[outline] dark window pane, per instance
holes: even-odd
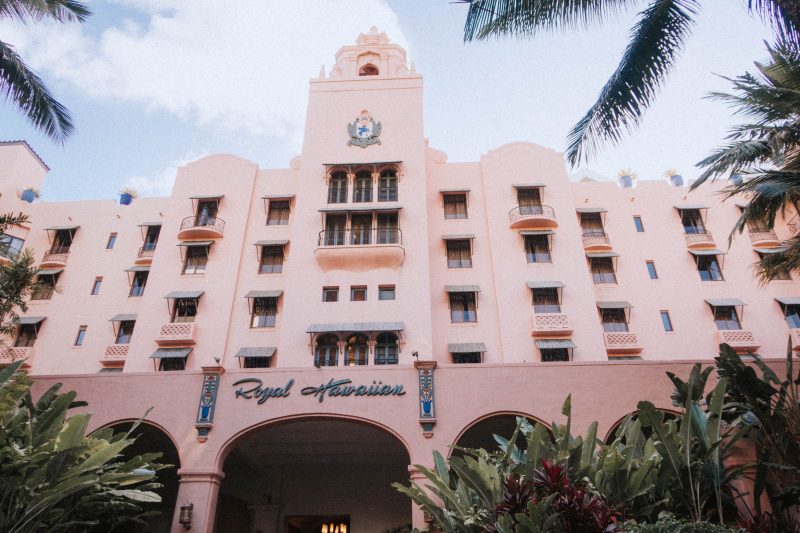
[[[193,298],[179,298],[174,301],[174,305],[172,321],[176,323],[181,322],[193,322],[197,314],[197,299]]]
[[[251,328],[274,327],[276,323],[277,309],[277,298],[269,297],[265,297],[263,298],[254,298],[252,303]]]
[[[85,339],[87,328],[86,326],[81,326],[79,329],[74,342],[74,346],[82,346]]]
[[[134,273],[129,296],[132,297],[138,297],[143,295],[149,274],[148,270]]]
[[[93,284],[91,295],[99,295],[100,293],[101,288],[102,284],[102,277],[97,277],[99,278],[96,278]]]
[[[317,345],[315,351],[315,366],[337,366],[338,362],[338,339],[336,336],[328,334],[320,337],[317,341]]]
[[[642,220],[640,216],[634,216],[633,218],[635,227],[637,232],[642,232],[646,231],[644,229]]]
[[[367,287],[359,286],[351,287],[351,301],[367,301]]]
[[[185,260],[183,274],[199,274],[205,272],[208,258],[208,246],[192,246],[187,247]]]
[[[601,257],[603,258],[590,258],[590,266],[594,284],[616,283],[617,281],[613,263],[611,258]]]
[[[525,240],[526,258],[528,263],[550,263],[551,261],[550,246],[548,238],[546,235],[526,235]]]
[[[569,350],[566,348],[540,348],[541,354],[541,362],[562,362],[570,360]]]
[[[702,281],[719,281],[723,280],[721,269],[715,255],[705,255],[703,256],[697,256],[697,267]]]
[[[328,203],[347,203],[347,188],[348,184],[346,172],[334,172],[329,183],[328,198]]]
[[[261,255],[259,269],[259,273],[281,273],[284,260],[284,250],[283,246],[261,246]]]
[[[699,209],[683,209],[681,212],[682,223],[684,228],[685,233],[689,234],[702,233],[706,232],[701,213]]]
[[[653,261],[647,261],[646,264],[648,272],[650,279],[658,279],[658,277],[656,269]]]
[[[475,293],[471,292],[454,292],[449,294],[451,318],[451,322],[455,323],[466,322],[477,322]]]
[[[662,321],[663,327],[666,332],[670,332],[674,331],[669,313],[669,312],[665,311],[661,311],[660,314]]]
[[[334,302],[338,301],[338,295],[339,291],[338,287],[327,287],[323,289],[323,299],[322,297],[323,302]]]
[[[287,225],[290,211],[290,200],[270,200],[266,225]]]
[[[270,368],[271,357],[244,357],[244,368]]]
[[[603,327],[605,332],[625,332],[629,331],[626,317],[624,309],[615,309],[601,309]]]
[[[741,326],[738,315],[734,306],[718,306],[714,308],[714,318],[718,330],[740,330]]]
[[[388,333],[383,333],[377,337],[375,352],[375,365],[398,364],[398,353],[397,338],[394,334]]]
[[[19,326],[17,337],[15,340],[14,347],[33,347],[38,334],[36,325],[32,324],[24,324]]]
[[[533,304],[535,313],[561,313],[558,291],[556,288],[541,288],[532,290]]]
[[[106,249],[113,249],[114,246],[116,241],[117,235],[117,233],[111,233],[107,242]]]
[[[467,209],[466,194],[446,194],[444,197],[444,213],[445,219],[462,219],[467,218]]]
[[[395,286],[380,286],[379,289],[378,300],[395,300]]]
[[[181,371],[185,369],[186,362],[186,358],[160,358],[159,371]]]
[[[785,311],[787,324],[788,324],[790,328],[800,328],[800,305],[787,305]]]
[[[383,202],[398,201],[398,191],[396,174],[394,170],[385,170],[381,172],[381,176],[379,180],[378,195],[378,201]]]
[[[135,324],[135,320],[127,320],[119,322],[119,327],[116,338],[115,343],[118,344],[129,344],[134,330]]]
[[[467,239],[462,240],[446,240],[448,268],[469,268],[472,266],[471,253],[471,242]]]
[[[464,353],[453,353],[452,355],[454,363],[459,364],[469,364],[482,363],[482,352],[466,352]]]

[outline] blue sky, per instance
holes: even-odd
[[[168,194],[177,166],[210,153],[232,152],[268,168],[284,168],[301,147],[308,79],[318,75],[321,63],[330,69],[335,51],[375,25],[409,50],[409,56],[425,79],[425,129],[431,145],[448,153],[450,161],[477,161],[481,154],[504,143],[525,140],[563,151],[568,130],[587,110],[618,62],[636,15],[634,11],[598,28],[540,35],[536,40],[503,39],[464,45],[462,35],[467,6],[443,0],[391,1],[348,0],[291,2],[240,0],[234,4],[204,0],[95,0],[88,3],[95,13],[86,24],[9,26],[0,24],[0,38],[14,45],[73,114],[79,131],[60,147],[32,129],[10,103],[0,104],[0,140],[26,139],[52,168],[42,192],[47,200],[115,197],[121,187],[134,184],[143,196]],[[728,126],[739,121],[726,106],[702,98],[711,90],[727,90],[730,84],[716,75],[738,76],[766,56],[763,41],[771,38],[767,27],[746,13],[745,1],[708,0],[682,56],[641,127],[616,147],[606,149],[587,166],[592,175],[614,177],[623,167],[637,171],[641,179],[660,179],[671,166],[689,179],[699,174],[694,165],[721,142]],[[587,173],[580,169],[571,171],[577,178]]]

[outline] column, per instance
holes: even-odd
[[[194,533],[212,533],[214,526],[215,516],[220,485],[224,476],[224,472],[180,469],[178,473],[180,481],[177,499],[172,524],[171,533],[183,533],[187,531],[186,527],[180,523],[181,507],[185,505],[192,505],[190,530]]]

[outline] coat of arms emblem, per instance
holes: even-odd
[[[350,139],[347,146],[358,146],[364,148],[370,145],[376,144],[380,145],[381,141],[379,138],[382,127],[381,122],[375,122],[368,112],[364,111],[351,123],[348,123],[347,128]]]

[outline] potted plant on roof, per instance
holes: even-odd
[[[629,169],[624,169],[619,172],[619,183],[622,188],[628,188],[632,187],[637,178],[637,173]]]
[[[39,189],[33,187],[29,187],[21,193],[20,198],[24,201],[28,203],[32,203],[33,201],[41,196]]]
[[[678,174],[677,170],[671,168],[665,172],[667,179],[671,185],[678,187],[683,186],[684,182],[682,175]]]
[[[132,187],[124,187],[120,192],[120,197],[119,201],[121,205],[130,205],[134,199],[138,197],[138,193],[136,189]]]

